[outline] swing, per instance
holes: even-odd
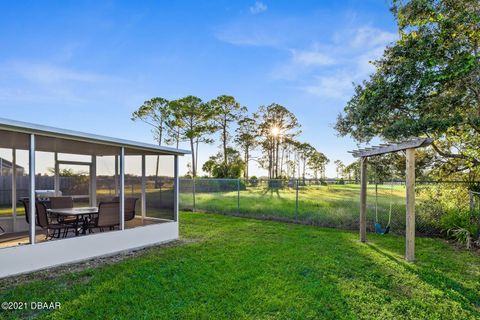
[[[378,186],[376,182],[375,191],[375,220],[374,225],[375,233],[382,235],[388,234],[390,230],[390,226],[392,213],[392,206],[393,186],[393,180],[391,183],[390,197],[389,212],[388,222],[384,230],[381,225],[378,221]]]

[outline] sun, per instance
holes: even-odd
[[[271,129],[271,134],[274,136],[278,136],[280,133],[280,128],[276,126],[273,126]]]

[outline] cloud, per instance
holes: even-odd
[[[351,91],[353,87],[352,82],[352,75],[344,71],[340,71],[329,75],[316,77],[316,81],[314,83],[301,87],[302,90],[310,94],[323,97],[336,99],[347,100],[349,91]]]
[[[222,26],[217,27],[214,35],[219,40],[237,46],[247,46],[270,47],[279,49],[283,47],[285,42],[288,37],[285,32],[280,32],[277,30],[283,30],[288,23],[288,21],[278,20],[273,21],[267,20],[257,20],[253,22],[251,18],[246,21],[241,20],[232,22]]]
[[[375,70],[371,62],[381,57],[384,51],[386,46],[397,39],[396,34],[375,28],[364,26],[356,29],[352,31],[348,31],[337,37],[335,43],[331,46],[329,50],[334,53],[337,60],[337,65],[332,69],[317,74],[305,84],[300,86],[302,90],[310,94],[323,97],[345,100],[352,94],[354,88],[353,83],[358,83],[365,79]],[[338,39],[344,39],[339,42]]]
[[[300,50],[298,49],[289,49],[290,57],[289,61],[277,65],[271,73],[271,75],[274,79],[281,80],[286,80],[293,81],[320,69],[329,68],[339,63],[336,58],[333,57],[316,45],[312,48]]]
[[[51,64],[24,62],[14,62],[8,64],[3,68],[12,74],[10,75],[19,77],[31,82],[42,84],[65,82],[79,82],[92,83],[112,80],[114,78],[96,73],[80,71],[63,67],[56,66]]]
[[[119,78],[94,72],[82,71],[46,62],[36,62],[17,60],[4,63],[0,65],[0,89],[0,101],[9,102],[23,102],[27,101],[42,102],[62,101],[75,104],[86,103],[91,103],[87,97],[94,100],[99,99],[113,92],[120,86],[125,85],[125,81]]]
[[[240,46],[256,46],[277,47],[281,43],[281,39],[276,35],[274,35],[263,29],[259,28],[243,28],[239,26],[231,26],[228,28],[226,28],[219,31],[216,34],[217,39],[230,44]]]
[[[267,11],[268,7],[264,3],[260,1],[256,1],[254,5],[249,8],[251,14],[255,15]]]
[[[397,35],[393,33],[370,27],[371,26],[360,27],[356,32],[355,35],[351,42],[351,46],[354,48],[367,47],[373,47],[380,46],[384,47],[387,44],[396,40],[397,39]]]
[[[324,53],[317,50],[298,50],[292,49],[292,58],[294,63],[299,64],[306,66],[323,66],[335,64],[336,60],[328,55]]]

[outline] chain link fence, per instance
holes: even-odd
[[[274,180],[256,179],[189,179],[181,178],[180,183],[180,209],[186,211],[198,211],[295,222],[320,226],[354,230],[358,230],[360,205],[360,188],[359,181],[351,180],[339,180],[325,181],[309,179]],[[469,192],[469,184],[459,181],[434,182],[430,181],[416,181],[416,231],[422,235],[439,235],[449,227],[460,225],[468,220],[480,230],[480,193]],[[367,191],[367,228],[373,232],[376,221],[383,226],[390,225],[392,233],[403,234],[405,230],[405,181],[369,181]],[[147,177],[147,212],[155,212],[155,217],[170,218],[173,205],[173,178],[157,177]],[[87,195],[76,200],[80,205],[88,205],[88,181],[78,181],[70,177],[61,177],[61,191],[69,195]],[[0,216],[11,216],[11,177],[0,177],[0,194],[5,196],[0,200]],[[115,195],[118,182],[112,177],[97,177],[97,200]],[[129,175],[125,180],[125,190],[126,196],[141,198],[141,178]],[[17,177],[17,197],[26,197],[28,192],[26,177]],[[37,177],[37,189],[53,189],[53,177]],[[17,213],[22,214],[23,208],[19,207]]]
[[[352,230],[358,230],[360,205],[360,181],[350,180],[335,180],[331,181],[311,180],[275,180],[211,179],[180,179],[180,210],[206,212],[295,222],[320,226]],[[443,232],[442,219],[447,219],[452,210],[469,210],[469,199],[468,184],[459,181],[443,182],[417,181],[416,188],[416,230],[419,235],[438,235]],[[405,231],[406,191],[404,181],[385,181],[381,182],[369,181],[367,189],[367,226],[370,231],[374,231],[374,225],[377,221],[385,228],[389,223],[391,232],[402,235]]]

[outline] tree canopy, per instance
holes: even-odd
[[[259,107],[258,111],[249,115],[247,108],[242,106],[233,96],[221,95],[206,103],[196,96],[190,96],[170,101],[164,98],[156,97],[144,102],[132,115],[132,120],[140,120],[152,126],[155,139],[160,143],[174,144],[178,147],[180,142],[188,142],[190,146],[192,161],[187,165],[193,178],[198,175],[198,153],[199,145],[203,143],[209,144],[214,142],[216,132],[221,143],[221,151],[207,160],[202,167],[203,171],[214,177],[221,178],[236,178],[242,174],[248,179],[248,163],[253,159],[266,169],[270,178],[284,178],[301,177],[305,181],[307,173],[318,179],[325,177],[325,167],[329,160],[324,154],[317,150],[309,143],[297,141],[296,138],[300,132],[300,123],[294,114],[285,107],[276,103]],[[252,152],[256,149],[261,152],[261,157],[252,157]],[[238,150],[230,146],[233,132],[235,136],[234,142]],[[159,170],[159,157],[157,159],[157,179]]]
[[[342,135],[350,135],[359,142],[369,142],[375,135],[390,141],[396,141],[414,136],[427,136],[436,138],[433,147],[438,158],[437,162],[448,172],[472,171],[480,165],[480,152],[477,146],[480,142],[480,66],[479,62],[480,24],[480,3],[476,0],[439,1],[435,0],[412,0],[407,2],[401,1],[394,1],[391,9],[398,24],[399,40],[387,48],[381,58],[373,63],[377,70],[368,79],[356,86],[354,94],[337,120],[336,129]]]

